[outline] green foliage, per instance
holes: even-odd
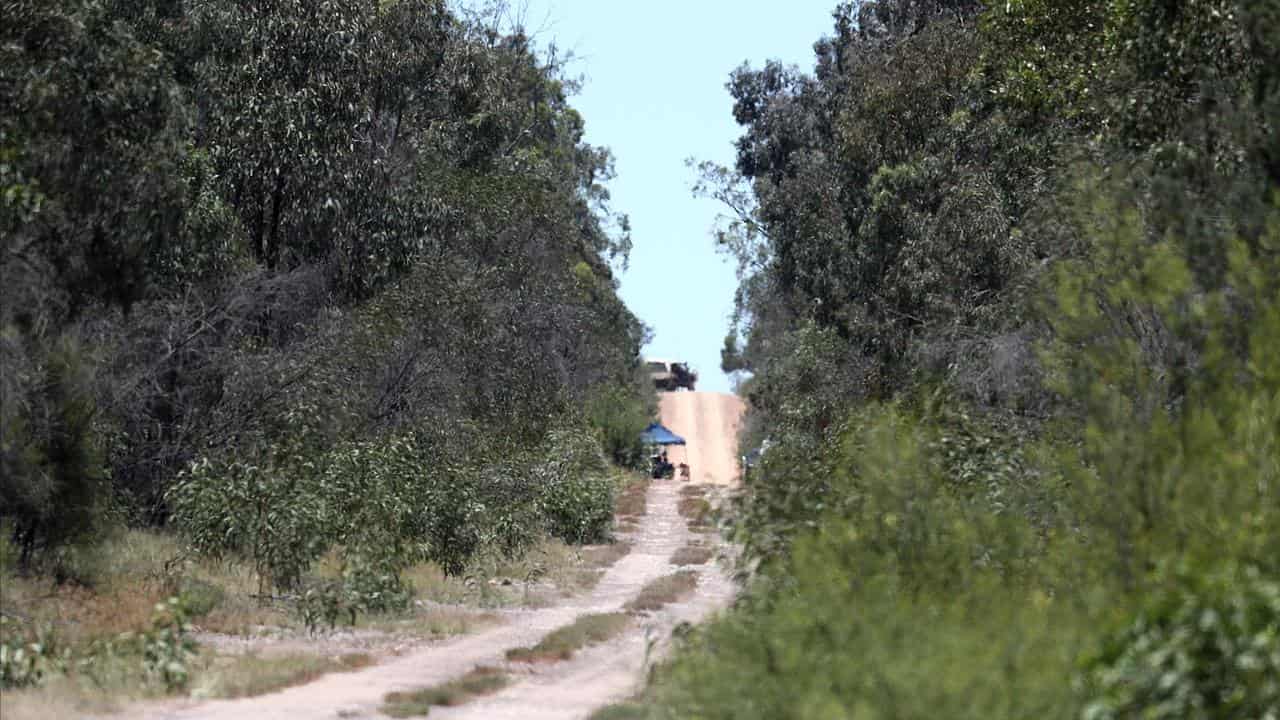
[[[84,538],[94,530],[102,516],[107,486],[103,477],[103,460],[91,372],[82,349],[68,339],[48,349],[37,364],[6,366],[6,375],[12,372],[19,384],[13,395],[3,393],[2,473],[0,477],[0,515],[11,518],[12,537],[19,549],[18,567],[28,570],[37,551],[52,552]]]
[[[752,370],[746,447],[760,447],[730,522],[744,549],[747,596],[736,611],[696,635],[654,687],[655,717],[1268,717],[1277,708],[1275,605],[1280,439],[1280,265],[1274,143],[1276,2],[1102,2],[918,3],[881,0],[840,7],[834,36],[818,43],[814,75],[805,77],[774,64],[736,71],[729,84],[742,126],[736,175],[704,171],[704,191],[728,203],[736,219],[716,238],[738,256],[743,277],[725,362]]]
[[[550,534],[573,544],[599,543],[608,539],[612,521],[617,482],[610,472],[600,447],[590,435],[578,428],[552,433],[547,451],[549,461],[541,470],[539,498],[540,513],[545,516]]]
[[[332,507],[320,493],[319,470],[303,448],[275,448],[257,463],[246,458],[219,462],[205,458],[197,461],[173,489],[170,496],[175,521],[198,552],[218,557],[239,552],[250,562],[260,578],[260,593],[272,586],[289,590],[297,585],[303,572],[326,550],[337,532],[330,523]]]
[[[1206,561],[1229,556],[1276,571],[1275,542],[1258,529],[1275,521],[1277,476],[1280,376],[1276,369],[1280,325],[1276,246],[1280,241],[1280,211],[1273,211],[1267,231],[1249,240],[1222,239],[1223,258],[1212,258],[1228,267],[1214,285],[1205,286],[1190,269],[1200,250],[1172,238],[1151,244],[1133,230],[1131,214],[1109,213],[1108,217],[1127,217],[1097,236],[1096,261],[1063,264],[1056,275],[1053,319],[1058,340],[1045,355],[1052,379],[1083,416],[1082,466],[1064,457],[1078,521],[1091,524],[1115,546],[1116,571],[1128,578],[1170,551]]]
[[[184,688],[188,683],[190,676],[189,664],[195,652],[195,642],[189,637],[190,629],[187,610],[179,598],[170,598],[166,602],[157,605],[150,630],[139,636],[143,666],[147,677],[171,692]]]
[[[640,470],[646,467],[645,449],[640,436],[656,414],[656,400],[647,377],[640,377],[637,372],[637,379],[629,385],[616,385],[601,389],[589,398],[586,404],[586,417],[599,436],[603,449],[612,462],[620,467]]]
[[[51,626],[41,626],[33,635],[21,628],[16,620],[0,614],[0,689],[22,688],[41,684],[49,675],[63,672],[67,666],[69,651],[61,647],[56,634]]]
[[[455,576],[484,555],[519,556],[546,532],[574,543],[599,542],[609,537],[616,483],[594,437],[581,427],[571,426],[553,431],[542,445],[496,458],[492,448],[474,448],[475,457],[451,457],[429,442],[412,436],[338,445],[324,453],[315,448],[303,453],[304,441],[298,439],[293,452],[279,446],[259,460],[197,461],[169,494],[175,522],[195,550],[204,554],[248,561],[257,573],[263,594],[270,588],[299,592],[298,611],[310,627],[361,612],[386,612],[406,608],[413,589],[401,583],[400,571],[418,561],[432,560]],[[322,555],[337,549],[343,562],[341,580],[304,584],[303,577]]]
[[[788,554],[768,566],[743,610],[699,633],[657,686],[664,712],[657,716],[818,718],[823,717],[1071,717],[1075,694],[1060,679],[1069,675],[1085,621],[1069,602],[1053,601],[1035,587],[1029,561],[1041,553],[1036,533],[1017,515],[1004,516],[983,494],[970,499],[953,485],[946,469],[956,441],[946,430],[896,407],[870,408],[849,423],[832,452],[829,483],[807,529],[798,529]]]
[[[189,615],[182,601],[174,597],[155,606],[150,627],[140,632],[127,632],[111,637],[95,639],[80,647],[63,646],[54,627],[44,626],[34,630],[16,626],[8,617],[0,617],[0,687],[8,688],[38,685],[54,674],[71,673],[81,674],[97,682],[104,682],[108,674],[122,674],[138,678],[151,687],[170,693],[184,689],[190,678],[191,662],[195,655],[196,644],[190,635]]]
[[[205,616],[221,605],[226,597],[226,592],[221,586],[193,577],[182,577],[178,584],[179,591],[177,597],[188,617],[195,619]]]
[[[1280,706],[1280,583],[1263,579],[1255,569],[1234,577],[1225,573],[1184,575],[1156,593],[1128,627],[1108,638],[1101,652],[1087,663],[1086,675],[1095,698],[1082,715],[1091,720],[1127,718],[1219,718],[1266,717]]]
[[[3,484],[0,516],[18,532],[24,566],[89,528],[84,501],[100,484],[135,523],[164,524],[175,511],[202,550],[248,556],[266,584],[293,587],[321,549],[339,543],[378,578],[408,559],[432,553],[456,572],[483,547],[516,553],[548,524],[538,514],[534,454],[560,419],[590,415],[620,462],[634,455],[632,425],[649,400],[634,381],[643,328],[618,297],[613,263],[626,264],[627,220],[610,210],[605,182],[613,175],[609,152],[582,143],[583,119],[571,108],[562,60],[486,13],[457,12],[437,0],[254,3],[226,0],[190,5],[70,1],[7,3],[0,45],[0,338]],[[593,534],[596,519],[564,533]],[[398,447],[415,435],[430,449]],[[49,375],[65,365],[67,382]],[[58,492],[58,518],[47,509]]]

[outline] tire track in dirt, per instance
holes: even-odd
[[[701,567],[699,584],[692,597],[639,620],[636,628],[611,642],[581,651],[570,661],[541,666],[521,666],[505,662],[505,650],[537,643],[544,635],[586,613],[617,611],[647,582],[674,570],[669,557],[692,536],[677,511],[679,481],[654,481],[647,494],[648,509],[633,537],[633,549],[608,569],[592,592],[551,608],[506,612],[506,623],[480,632],[427,646],[360,671],[327,675],[313,682],[255,698],[212,701],[181,701],[137,708],[128,715],[153,720],[269,720],[380,717],[378,710],[386,693],[441,684],[461,676],[479,664],[511,667],[516,683],[500,693],[458,708],[432,708],[432,718],[579,718],[638,689],[647,661],[664,651],[673,627],[680,622],[696,622],[729,603],[735,590],[723,571],[713,563]],[[710,475],[710,469],[737,477],[732,449],[735,439],[720,436],[736,430],[736,417],[726,417],[742,404],[729,396],[704,393],[669,393],[663,397],[663,418],[679,427],[708,470],[694,477],[727,483],[723,475]],[[713,438],[704,438],[699,431],[703,422]],[[671,395],[681,396],[678,402],[668,403]],[[705,401],[709,409],[696,407]]]

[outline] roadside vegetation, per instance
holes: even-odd
[[[225,667],[211,674],[208,683],[194,687],[193,694],[200,697],[229,698],[249,697],[269,693],[291,686],[303,684],[328,673],[357,670],[373,663],[373,657],[363,653],[350,653],[337,656],[320,656],[309,654],[294,654],[279,656],[260,657],[252,654],[228,659]]]
[[[677,505],[678,514],[684,518],[688,527],[691,531],[700,533],[709,531],[714,528],[713,511],[709,498],[709,488],[702,485],[683,485],[680,490],[680,498]]]
[[[582,615],[573,622],[550,633],[533,646],[509,649],[505,657],[512,662],[553,662],[571,659],[575,652],[585,647],[607,641],[625,631],[632,624],[632,616],[625,612],[588,614]]]
[[[704,543],[692,541],[677,550],[671,557],[670,564],[677,566],[703,565],[710,561],[715,555],[715,548]]]
[[[427,716],[432,706],[458,706],[478,696],[495,693],[510,684],[510,676],[498,669],[480,665],[458,679],[438,686],[417,690],[391,693],[387,695],[380,710],[382,714],[395,718]]]
[[[211,635],[283,639],[347,632],[432,636],[464,631],[486,621],[485,608],[540,603],[593,582],[594,567],[616,559],[614,512],[638,468],[644,462],[638,436],[657,409],[637,356],[646,331],[618,298],[616,277],[630,246],[626,219],[609,207],[610,153],[582,142],[583,120],[566,100],[575,89],[555,51],[542,52],[500,12],[472,12],[435,1],[302,3],[19,0],[0,9],[0,516],[0,682],[6,710],[75,685],[74,704],[192,691],[255,692],[258,685],[212,674],[230,668]],[[280,666],[254,675],[268,686],[323,671],[325,664],[266,654],[242,663]]]
[[[699,572],[687,569],[678,571],[654,579],[641,588],[637,595],[626,603],[624,609],[631,612],[650,612],[658,610],[667,605],[678,601],[692,594],[698,583]]]
[[[697,718],[1262,718],[1280,704],[1280,268],[1280,6],[1274,0],[1015,2],[869,0],[839,4],[809,74],[773,63],[736,70],[728,83],[743,132],[734,169],[703,165],[701,190],[726,202],[731,214],[717,236],[743,269],[736,323],[724,345],[724,368],[750,370],[740,390],[750,403],[742,451],[753,459],[730,521],[749,580],[736,610],[692,634],[646,694],[646,704],[608,711],[622,717]]]

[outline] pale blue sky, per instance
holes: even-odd
[[[583,76],[584,88],[571,102],[585,117],[587,142],[610,147],[616,158],[617,178],[610,183],[614,209],[630,215],[634,243],[629,270],[620,278],[623,300],[655,333],[645,355],[691,362],[700,372],[699,390],[729,391],[730,381],[719,369],[719,353],[728,324],[737,282],[731,261],[716,252],[709,231],[720,210],[712,200],[694,199],[689,189],[695,177],[684,161],[689,157],[731,165],[739,129],[731,116],[732,101],[724,87],[730,71],[745,61],[757,68],[771,58],[812,70],[814,42],[831,32],[835,0],[795,0],[791,2],[708,0],[624,2],[605,0],[524,0],[523,22],[542,48],[554,41],[561,50],[572,51],[578,58],[568,69],[569,76]]]

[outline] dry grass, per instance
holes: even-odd
[[[413,586],[418,597],[428,601],[447,604],[463,604],[475,599],[475,589],[469,586],[464,577],[446,575],[437,564],[428,562],[415,565],[404,570],[401,574],[402,579]]]
[[[681,488],[681,497],[678,504],[678,513],[685,518],[689,529],[698,532],[710,530],[713,526],[712,521],[712,508],[710,503],[706,498],[710,488],[703,485],[686,485]]]
[[[0,611],[31,626],[54,625],[62,643],[74,644],[149,627],[155,605],[172,593],[171,582],[165,570],[166,561],[179,555],[177,544],[168,536],[143,531],[122,531],[91,547],[77,548],[65,554],[60,572],[70,580],[60,585],[48,577],[23,577],[7,572],[0,579]]]
[[[141,630],[149,627],[155,605],[165,597],[160,591],[142,588],[134,592],[112,590],[104,595],[82,587],[54,585],[50,580],[9,577],[3,579],[3,591],[0,595],[0,609],[8,616],[34,626],[52,624],[63,643],[72,645],[125,632]]]
[[[670,559],[671,564],[678,566],[702,565],[714,558],[714,550],[708,546],[694,542],[690,542],[675,552]]]
[[[257,581],[250,569],[230,564],[186,558],[180,545],[171,535],[143,530],[128,530],[115,533],[93,547],[73,550],[67,558],[68,569],[75,581],[58,586],[50,578],[3,577],[4,592],[0,594],[0,610],[37,624],[52,623],[66,642],[73,643],[148,628],[155,604],[171,596],[200,588],[204,596],[203,615],[192,619],[198,630],[235,635],[250,635],[265,626],[289,626],[292,618],[281,608],[265,607],[251,596],[257,592]]]
[[[644,515],[647,511],[647,494],[649,487],[650,479],[644,476],[637,476],[625,485],[615,500],[615,516],[621,521],[627,519],[637,518]]]
[[[590,589],[599,578],[601,568],[611,564],[629,551],[630,547],[626,542],[591,546],[574,547],[556,539],[547,539],[539,543],[523,557],[518,559],[480,558],[461,576],[447,576],[436,564],[426,563],[411,567],[403,573],[403,578],[412,583],[419,597],[429,601],[485,608],[526,607],[541,607],[552,604],[562,598]]]
[[[358,624],[369,629],[402,635],[406,634],[418,638],[434,639],[468,633],[500,622],[499,616],[490,612],[479,612],[463,607],[430,605],[417,607],[409,616],[376,616],[362,619]]]
[[[38,688],[8,689],[0,692],[0,717],[4,720],[47,720],[51,718],[73,718],[104,715],[119,711],[126,703],[142,698],[141,694],[107,689],[69,677],[55,676]]]
[[[256,598],[257,578],[241,565],[190,559],[170,535],[141,531],[121,531],[92,548],[77,549],[68,554],[63,575],[73,580],[60,586],[47,577],[17,577],[6,564],[0,580],[0,611],[26,628],[52,627],[59,645],[77,653],[94,641],[149,629],[156,603],[179,593],[203,614],[193,618],[193,628],[200,632],[253,638],[251,655],[218,655],[215,642],[204,644],[190,664],[193,691],[203,696],[234,697],[263,693],[310,680],[327,672],[350,670],[372,662],[360,647],[332,647],[329,655],[317,654],[298,642],[302,631],[286,604],[265,605]],[[146,683],[133,658],[119,661],[95,661],[91,674],[78,672],[49,678],[43,687],[4,693],[4,718],[96,715],[165,691]],[[358,624],[371,630],[374,645],[389,645],[400,637],[432,638],[463,633],[498,620],[495,616],[463,607],[442,607],[432,605],[399,616],[362,616]],[[324,573],[326,559],[315,570]]]
[[[288,687],[306,683],[328,673],[353,671],[373,664],[373,657],[364,653],[352,653],[338,656],[326,656],[295,654],[264,658],[253,655],[227,656],[218,659],[205,671],[199,674],[193,684],[193,695],[200,697],[233,698],[257,696]]]
[[[629,541],[616,541],[608,544],[584,546],[579,550],[579,565],[576,570],[575,591],[585,591],[594,588],[603,576],[606,570],[631,551],[632,546]]]
[[[623,607],[632,612],[655,611],[692,593],[698,583],[698,572],[690,570],[682,570],[658,578],[646,584],[636,596]]]
[[[628,541],[619,541],[611,543],[589,546],[583,546],[580,550],[580,555],[583,563],[594,568],[605,568],[611,566],[631,551],[633,545]]]
[[[386,695],[380,712],[391,717],[400,718],[427,715],[431,706],[455,706],[460,705],[479,695],[491,694],[510,684],[510,677],[499,669],[483,666],[478,666],[460,678],[441,685],[411,691],[395,692]]]
[[[627,613],[603,613],[583,615],[570,624],[553,631],[532,647],[514,648],[507,651],[505,656],[509,660],[519,662],[551,662],[570,659],[577,650],[590,645],[607,641],[624,631],[632,621]]]
[[[0,610],[28,627],[54,626],[60,644],[70,647],[149,628],[156,603],[194,587],[204,600],[192,626],[199,632],[253,639],[251,655],[218,655],[213,644],[204,645],[192,665],[192,690],[208,697],[242,697],[303,683],[329,672],[351,670],[370,662],[363,641],[358,647],[330,646],[329,656],[314,654],[296,642],[302,629],[287,603],[265,604],[257,599],[257,576],[242,564],[222,563],[187,557],[174,535],[134,530],[117,532],[96,546],[72,551],[65,560],[71,583],[58,585],[46,578],[14,577],[11,559],[0,558]],[[480,609],[545,603],[593,587],[606,568],[631,551],[629,543],[621,542],[578,548],[548,539],[522,559],[482,561],[468,577],[449,577],[429,563],[410,568],[404,576],[428,602],[403,615],[362,616],[356,624],[374,633],[385,633],[387,644],[400,637],[434,638],[465,633],[499,621],[497,617]],[[102,669],[112,677],[106,684],[75,676],[50,678],[42,688],[4,692],[4,718],[98,715],[156,693],[156,689],[142,686],[128,673]],[[635,482],[623,494],[630,510],[642,512],[647,482]],[[340,570],[341,558],[330,554],[318,562],[311,573],[331,577]]]

